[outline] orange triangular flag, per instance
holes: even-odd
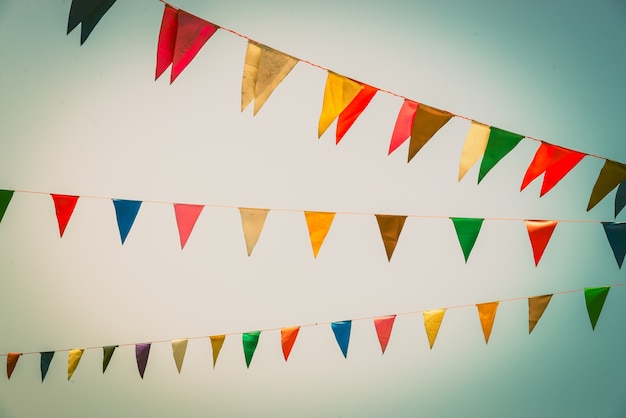
[[[336,132],[336,144],[340,144],[339,143],[345,134],[371,101],[378,90],[370,85],[363,84],[363,88],[344,110],[338,116]]]
[[[493,302],[487,303],[477,304],[478,312],[479,317],[483,331],[485,341],[487,344],[491,333],[495,317],[499,302]]]
[[[490,132],[490,126],[472,120],[470,126],[462,151],[458,178],[459,182],[469,170],[484,154],[487,145]]]
[[[60,235],[62,237],[79,198],[79,196],[62,195],[56,194],[51,194],[55,207],[56,214],[58,222]]]
[[[414,118],[409,145],[408,161],[410,161],[432,137],[436,134],[438,130],[446,124],[453,116],[451,113],[428,106],[420,103]]]
[[[376,331],[381,348],[383,355],[385,351],[389,341],[396,315],[389,315],[389,316],[374,318],[374,323]]]
[[[209,337],[211,342],[212,350],[213,363],[213,367],[215,367],[218,357],[226,337],[225,335],[214,335],[216,336],[211,336]]]
[[[12,374],[21,355],[21,353],[17,352],[9,352],[7,355],[7,375],[8,379],[10,379]]]
[[[317,212],[305,211],[304,213],[308,228],[312,247],[314,256],[316,259],[321,246],[324,241],[335,216],[335,212]]]
[[[346,77],[342,76],[330,71],[328,71],[324,94],[323,104],[318,127],[318,137],[319,139],[332,123],[348,106],[355,98],[362,89],[363,85]]]
[[[548,305],[553,295],[549,294],[547,295],[537,296],[528,298],[529,314],[529,334],[532,332]]]
[[[183,204],[173,204],[179,233],[181,249],[183,249],[193,229],[198,218],[204,207],[203,205]]]
[[[300,326],[284,328],[281,329],[281,344],[284,357],[285,361],[287,361],[300,329]]]
[[[407,216],[399,215],[389,215],[375,214],[383,241],[388,259],[390,261],[403,228]]]
[[[525,222],[528,232],[534,256],[535,264],[537,266],[549,241],[558,222],[557,221],[543,220],[525,220]]]
[[[437,310],[428,310],[423,312],[424,322],[425,328],[428,338],[431,350],[434,344],[445,313],[447,309],[439,309]]]
[[[250,256],[258,240],[263,229],[264,225],[269,209],[251,208],[239,208],[241,217],[242,225],[248,256]]]

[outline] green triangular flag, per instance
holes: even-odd
[[[611,287],[607,286],[606,287],[586,288],[585,287],[584,291],[588,314],[591,322],[592,327],[593,331],[599,318],[601,312],[605,301]]]
[[[114,346],[107,346],[103,347],[103,373],[105,372],[108,366],[113,354],[115,350],[118,346],[116,345],[112,345]]]
[[[1,222],[4,215],[9,204],[14,193],[14,191],[10,190],[0,190],[0,222]]]
[[[484,153],[479,172],[478,183],[480,183],[487,173],[522,140],[524,136],[509,132],[495,127],[491,127],[487,145]]]
[[[247,367],[249,368],[252,358],[257,346],[261,332],[262,331],[257,331],[253,332],[248,332],[243,334],[242,337],[243,346],[246,362]]]
[[[475,243],[483,222],[484,218],[460,218],[450,217],[453,223],[466,261],[467,262],[472,249]]]

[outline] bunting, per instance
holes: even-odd
[[[587,155],[585,154],[542,142],[527,170],[521,185],[520,191],[542,174],[544,175],[540,193],[540,197],[549,191]]]
[[[405,99],[399,112],[397,118],[391,140],[388,153],[389,155],[405,142],[410,137],[414,120],[419,104],[408,99]]]
[[[491,333],[497,310],[499,302],[492,302],[488,303],[476,304],[481,325],[486,343],[488,343],[489,339]]]
[[[180,239],[181,249],[184,249],[185,245],[186,244],[198,218],[204,207],[203,205],[179,204],[173,204]]]
[[[587,211],[591,210],[594,207],[610,193],[613,189],[626,180],[626,165],[624,164],[609,160],[606,160],[593,187],[591,195],[588,202]]]
[[[437,335],[445,314],[446,309],[439,309],[435,310],[428,310],[423,312],[424,324],[427,335],[429,342],[430,349],[432,349],[436,339]]]
[[[78,200],[80,196],[71,196],[67,195],[51,194],[55,207],[56,214],[59,227],[60,236],[63,237],[64,232],[74,210]]]
[[[456,231],[458,239],[464,255],[466,263],[480,231],[484,218],[450,218],[452,221]]]
[[[257,347],[261,331],[256,331],[252,332],[247,332],[242,334],[242,340],[245,359],[246,363],[246,367],[249,368],[251,362],[255,351]]]
[[[375,327],[377,335],[381,348],[383,355],[385,351],[389,341],[396,315],[391,315],[383,317],[378,317],[373,320]]]
[[[626,205],[626,181],[622,181],[619,185],[617,191],[615,201],[615,217],[617,217],[621,211]],[[1,217],[0,215],[0,219],[1,221]]]
[[[339,114],[337,122],[336,133],[336,144],[338,144],[356,120],[369,104],[378,90],[370,85],[362,84],[362,89],[344,110]]]
[[[173,355],[178,372],[180,374],[182,367],[188,343],[188,339],[178,339],[176,340],[172,340],[171,345],[172,343],[172,349]]]
[[[479,184],[489,171],[503,158],[518,145],[518,144],[524,137],[520,135],[497,128],[491,127],[487,144],[480,167],[478,181]]]
[[[410,162],[412,159],[433,136],[454,116],[451,113],[446,111],[437,109],[420,103],[417,109],[413,122],[409,146],[408,162]]]
[[[239,208],[248,257],[250,256],[258,240],[263,229],[264,225],[269,209],[249,208]]]
[[[294,327],[284,328],[281,329],[281,345],[283,354],[285,361],[287,361],[296,339],[300,329],[299,325]]]
[[[68,363],[67,380],[69,381],[76,369],[81,359],[85,349],[71,349],[68,354]]]
[[[214,369],[220,352],[226,337],[225,335],[216,335],[208,337],[210,338],[210,340],[212,349],[213,367]]]
[[[591,324],[593,330],[594,330],[604,305],[606,299],[610,290],[609,286],[602,287],[584,288],[584,293],[588,314]]]
[[[533,331],[548,305],[553,295],[549,294],[547,295],[537,296],[528,298],[528,306],[529,328],[529,335]]]
[[[78,25],[82,23],[80,44],[82,45],[87,39],[95,27],[101,19],[113,5],[116,0],[72,0],[69,15],[67,30],[67,34],[71,33]]]
[[[49,351],[45,352],[41,352],[40,355],[40,367],[42,383],[44,381],[49,369],[49,367],[54,356],[55,352],[53,351]]]
[[[19,359],[22,354],[23,353],[15,352],[9,352],[7,355],[7,378],[10,379],[16,366]]]
[[[245,58],[244,69],[242,80],[242,95],[241,112],[254,100],[254,114],[255,116],[274,90],[283,80],[295,66],[299,61],[295,58],[253,41],[249,40]]]
[[[463,146],[460,163],[458,181],[460,181],[476,162],[483,157],[486,148],[490,133],[490,127],[484,124],[471,120],[470,127]]]
[[[330,71],[328,71],[324,93],[323,104],[318,126],[318,138],[320,138],[337,117],[345,110],[356,97],[363,88],[363,85],[346,77],[342,76]]]
[[[304,214],[308,229],[314,257],[316,258],[323,243],[327,235],[335,215],[335,212],[315,212],[305,211]]]
[[[14,191],[10,190],[0,190],[0,222],[1,222],[3,218],[14,193]]]
[[[525,220],[525,222],[532,248],[535,264],[537,266],[554,231],[558,222],[549,220]]]
[[[135,353],[137,364],[138,370],[141,378],[143,379],[148,360],[151,347],[151,343],[142,343],[135,345]]]
[[[388,261],[391,261],[392,256],[403,228],[407,216],[395,215],[387,215],[377,214],[376,217],[379,227],[388,259]]]
[[[609,243],[614,254],[615,259],[620,269],[621,268],[626,254],[626,223],[603,222],[603,227]]]
[[[334,334],[336,340],[340,348],[344,358],[347,358],[347,353],[349,344],[351,329],[351,319],[346,321],[331,322],[331,328]]]
[[[103,374],[105,373],[108,366],[115,350],[118,346],[117,345],[113,345],[111,346],[104,346],[103,349]]]
[[[122,244],[123,245],[131,229],[142,203],[141,201],[113,199],[113,202],[116,213],[117,222]]]

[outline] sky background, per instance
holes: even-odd
[[[626,339],[624,332],[626,287],[612,287],[595,331],[591,329],[582,292],[555,295],[535,330],[529,336],[526,297],[625,282],[599,223],[561,222],[536,268],[522,219],[613,221],[614,192],[588,213],[585,206],[604,160],[587,157],[547,195],[539,199],[540,178],[520,193],[520,183],[538,145],[525,139],[476,186],[477,165],[458,183],[458,164],[469,121],[454,117],[407,165],[407,144],[388,157],[389,142],[402,99],[379,92],[338,146],[334,145],[334,124],[320,140],[316,137],[326,72],[299,62],[254,118],[251,107],[240,113],[241,79],[247,41],[223,30],[216,33],[172,86],[168,72],[154,82],[155,55],[163,4],[156,0],[117,1],[81,47],[79,29],[66,36],[70,0],[0,0],[0,128],[0,188],[40,193],[16,193],[0,226],[0,318],[0,352],[33,352],[121,344],[103,376],[101,348],[87,350],[71,380],[67,382],[67,352],[57,352],[42,384],[38,354],[22,356],[10,381],[0,375],[0,417],[34,416],[95,417],[123,416],[426,417],[618,417],[626,413]],[[622,1],[385,1],[238,1],[180,0],[173,5],[281,51],[377,87],[499,128],[626,163],[623,133],[626,56],[626,3]],[[475,307],[448,309],[433,350],[429,349],[420,311],[508,299],[523,299],[500,303],[489,345],[485,344]],[[214,370],[208,338],[191,339],[181,374],[176,371],[169,342],[153,344],[143,381],[137,371],[132,344],[229,333]],[[279,331],[263,331],[250,368],[246,370],[240,333],[322,322],[302,329],[287,363],[282,356]],[[469,260],[465,263],[449,216],[517,219],[485,222]],[[272,208],[252,257],[247,256],[237,207]],[[339,212],[316,260],[313,256],[302,210]],[[387,261],[375,218],[376,213],[409,215],[391,263]],[[207,204],[182,252],[171,203]],[[125,244],[121,246],[111,198],[145,200]],[[61,240],[49,192],[82,196]],[[371,317],[417,311],[397,317],[387,350],[382,356]],[[354,319],[347,360],[343,358],[328,322]]]

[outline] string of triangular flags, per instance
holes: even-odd
[[[537,296],[507,299],[485,303],[462,305],[431,310],[422,310],[383,316],[362,318],[289,327],[260,330],[249,332],[225,334],[141,343],[123,344],[95,347],[39,352],[9,352],[0,356],[6,356],[7,378],[11,378],[21,355],[40,355],[40,364],[41,378],[43,383],[56,352],[68,352],[67,380],[69,381],[77,368],[85,351],[101,349],[103,354],[102,372],[105,373],[116,349],[122,346],[134,346],[139,375],[143,378],[147,367],[151,346],[157,343],[171,343],[174,362],[180,375],[182,368],[189,340],[210,339],[214,369],[222,347],[227,336],[241,335],[242,346],[247,369],[249,368],[262,332],[280,331],[281,348],[284,360],[287,361],[301,329],[307,327],[329,325],[344,358],[347,358],[353,321],[372,320],[382,353],[384,354],[390,339],[395,320],[399,316],[413,315],[422,313],[424,326],[430,349],[434,346],[440,328],[447,310],[472,307],[476,307],[485,342],[488,345],[499,304],[505,302],[528,300],[528,323],[529,335],[534,330],[554,295],[579,292],[583,292],[588,315],[593,331],[596,326],[611,287],[624,286],[626,282],[607,286],[587,288]]]
[[[377,92],[381,91],[403,99],[391,137],[389,155],[409,139],[408,162],[416,155],[451,118],[456,117],[472,121],[462,150],[458,180],[462,179],[471,167],[482,157],[478,177],[478,183],[510,152],[525,138],[539,142],[540,145],[523,178],[520,190],[524,190],[529,184],[543,174],[540,196],[546,194],[586,156],[591,156],[605,161],[592,190],[587,207],[588,212],[617,187],[615,203],[615,217],[626,204],[626,164],[610,160],[603,157],[557,146],[538,139],[506,131],[445,110],[438,109],[389,91],[371,86],[336,73],[312,62],[294,57],[257,42],[233,30],[219,26],[160,0],[165,5],[158,40],[155,79],[159,78],[171,65],[170,84],[174,81],[199,52],[206,43],[220,28],[248,40],[242,80],[242,112],[253,100],[255,116],[273,91],[300,61],[327,71],[327,77],[318,129],[319,139],[336,119],[336,143],[338,144],[356,120],[366,108]],[[72,0],[68,22],[68,34],[81,23],[81,45],[85,40],[116,0]]]
[[[397,245],[407,218],[449,219],[454,227],[466,264],[473,249],[485,220],[494,221],[515,221],[524,222],[532,249],[535,265],[538,265],[558,223],[565,222],[597,223],[602,225],[609,244],[618,265],[621,269],[626,253],[626,222],[615,222],[580,220],[539,220],[515,218],[480,218],[357,213],[353,212],[334,212],[300,211],[289,209],[276,209],[237,207],[240,213],[247,254],[251,255],[262,233],[269,211],[303,212],[306,223],[314,257],[317,257],[337,214],[347,215],[372,216],[376,219],[388,260],[390,262]],[[179,234],[181,250],[185,247],[196,223],[205,207],[236,208],[231,206],[203,204],[191,204],[156,201],[147,201],[151,203],[168,204],[172,205]],[[144,200],[113,199],[108,197],[89,196],[86,198],[112,200],[122,245],[126,242]],[[18,193],[25,193],[50,195],[54,206],[61,239],[65,232],[80,196],[19,190]],[[0,190],[0,221],[1,223],[14,194],[15,190]]]

